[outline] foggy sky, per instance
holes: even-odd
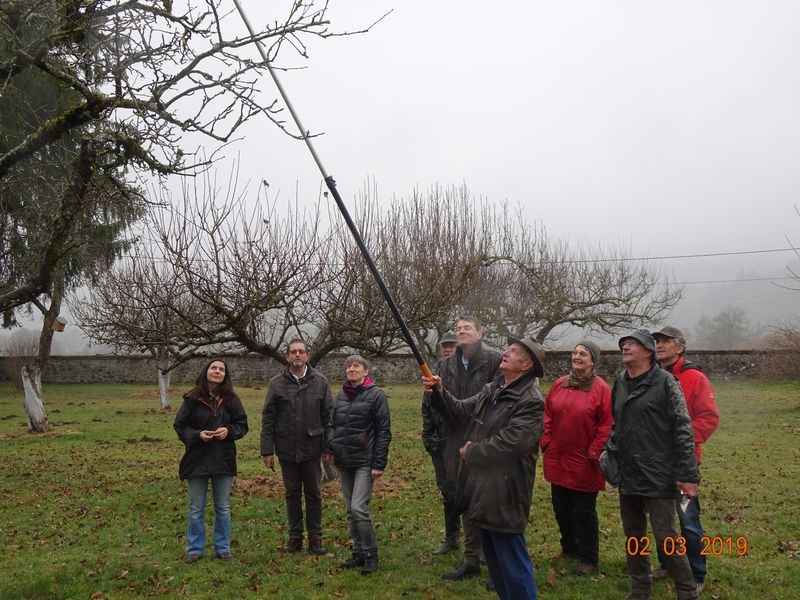
[[[280,75],[305,125],[311,132],[325,132],[314,144],[347,202],[368,177],[374,177],[385,200],[434,184],[467,184],[476,196],[523,207],[527,219],[542,221],[553,236],[581,244],[623,248],[636,257],[785,247],[787,233],[800,246],[800,220],[792,206],[798,202],[800,141],[798,46],[800,38],[800,7],[796,1],[620,2],[468,2],[407,0],[332,1],[329,15],[333,29],[357,29],[393,8],[393,13],[366,35],[311,42],[309,62],[284,51],[279,64],[306,69]],[[283,135],[265,119],[250,121],[228,156],[240,155],[243,179],[269,180],[271,195],[289,199],[298,185],[303,199],[315,199],[321,180],[303,144]],[[771,323],[797,313],[799,292],[787,292],[768,282],[690,285],[672,320],[689,328],[703,313],[711,315],[727,305],[743,306],[756,322]],[[662,268],[678,281],[784,276],[791,253],[663,262]],[[281,17],[274,9],[286,3],[249,1],[243,3],[256,28]],[[234,13],[228,18],[231,31],[243,30]],[[267,98],[275,94],[267,78],[261,84]]]

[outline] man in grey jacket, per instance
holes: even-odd
[[[672,375],[658,366],[655,359],[656,346],[653,336],[647,330],[635,330],[619,340],[624,370],[617,376],[612,391],[612,403],[615,420],[614,428],[606,446],[606,452],[616,458],[619,469],[620,512],[626,540],[625,550],[632,589],[627,600],[650,600],[652,580],[649,556],[656,549],[650,548],[647,533],[647,514],[658,546],[665,549],[666,568],[675,582],[678,600],[692,600],[697,598],[697,590],[688,560],[680,548],[682,540],[675,528],[675,500],[680,495],[692,497],[697,495],[699,477],[694,452],[694,440],[691,423],[681,388]]]
[[[308,365],[309,353],[304,340],[297,338],[290,341],[287,350],[288,367],[271,380],[262,414],[261,453],[265,466],[274,470],[274,454],[278,455],[285,488],[285,497],[289,528],[288,552],[302,551],[303,533],[302,497],[305,496],[306,526],[308,533],[308,553],[319,555],[327,553],[322,544],[322,529],[321,518],[322,506],[320,486],[321,474],[320,458],[327,445],[330,435],[330,414],[332,403],[331,389],[324,375]]]

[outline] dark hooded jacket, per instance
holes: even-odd
[[[298,380],[291,374],[288,368],[281,373],[272,378],[262,413],[261,456],[276,454],[282,462],[302,462],[319,459],[330,435],[330,413],[332,402],[332,394],[327,379],[317,370],[309,366],[304,377]]]
[[[691,423],[684,398],[679,384],[671,374],[658,366],[653,366],[649,371],[634,379],[629,379],[625,370],[618,375],[612,389],[612,401],[614,416],[614,427],[606,446],[606,452],[616,453],[620,476],[619,493],[652,497],[674,497],[678,495],[677,481],[695,483],[699,481],[697,466],[694,453],[694,440]]]
[[[237,467],[235,441],[243,437],[248,431],[247,417],[241,402],[236,393],[230,393],[219,401],[206,397],[201,388],[195,388],[185,395],[182,404],[175,417],[174,428],[185,447],[185,453],[180,462],[179,475],[181,479],[219,475],[236,475]],[[204,443],[200,437],[200,430],[214,430],[220,427],[226,427],[229,435],[223,440],[213,440]]]
[[[478,394],[460,401],[445,388],[441,394],[432,394],[431,399],[450,424],[461,427],[470,443],[458,475],[458,492],[459,504],[466,509],[466,517],[480,528],[507,533],[524,533],[530,511],[539,440],[543,429],[544,401],[535,377],[530,372],[505,386],[502,376],[498,376],[493,383],[486,385]]]
[[[337,466],[350,469],[367,466],[377,470],[385,470],[388,460],[388,453],[391,437],[389,409],[385,394],[368,376],[361,385],[352,387],[347,382],[334,401],[331,417],[332,428],[329,449],[333,455]]]
[[[480,392],[486,385],[494,380],[500,363],[500,354],[481,342],[465,370],[463,363],[463,350],[459,347],[453,355],[438,363],[438,374],[442,379],[442,384],[457,399],[468,398]],[[421,407],[423,422],[422,438],[426,450],[432,455],[443,453],[447,480],[456,481],[459,465],[458,451],[465,441],[465,430],[462,424],[450,423],[437,411],[432,409],[430,394],[424,394]]]

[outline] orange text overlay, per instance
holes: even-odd
[[[750,544],[747,536],[702,536],[701,541],[700,556],[746,556],[750,550]],[[633,556],[648,556],[655,551],[655,544],[648,535],[643,537],[626,537],[626,554]],[[661,549],[666,556],[676,555],[681,557],[687,553],[687,540],[682,536],[669,536],[663,539]]]

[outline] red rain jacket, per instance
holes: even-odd
[[[697,367],[686,361],[684,356],[680,356],[676,362],[666,369],[678,380],[685,398],[687,407],[691,420],[695,441],[695,454],[698,466],[701,462],[702,454],[702,444],[706,442],[717,428],[719,423],[719,413],[715,398],[714,390],[707,376]]]
[[[586,492],[596,492],[604,489],[605,482],[597,461],[613,425],[610,388],[604,380],[595,375],[590,391],[586,391],[565,387],[568,382],[568,376],[563,376],[554,382],[545,401],[544,429],[540,444],[544,453],[543,458],[544,476],[551,483],[569,489]]]

